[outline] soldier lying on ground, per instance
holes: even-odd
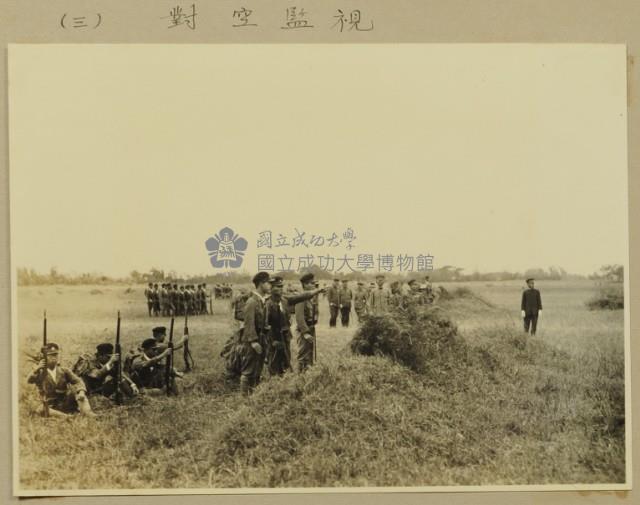
[[[59,346],[54,343],[48,343],[42,350],[43,359],[38,364],[28,377],[28,382],[37,386],[43,399],[43,403],[46,402],[48,409],[43,406],[42,413],[48,410],[48,415],[59,416],[64,416],[78,412],[84,415],[95,416],[92,410],[86,395],[86,387],[82,380],[69,369],[59,365]]]

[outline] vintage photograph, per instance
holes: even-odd
[[[9,101],[14,459],[14,493],[21,496],[56,495],[421,490],[630,489],[629,370],[626,49],[623,45],[553,44],[130,45],[14,44],[9,47]]]

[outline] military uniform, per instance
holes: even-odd
[[[336,285],[332,285],[326,291],[329,304],[330,312],[330,316],[329,327],[336,327],[337,318],[339,313],[340,297],[339,293],[340,287]]]
[[[100,394],[104,396],[110,397],[116,392],[117,372],[117,367],[108,366],[100,362],[96,355],[84,354],[78,360],[73,368],[73,372],[83,380],[88,395]],[[133,382],[123,370],[120,386],[120,390],[127,396],[133,396],[134,394],[131,385]]]
[[[359,285],[354,294],[353,299],[354,305],[354,309],[359,322],[361,321],[366,314],[367,310],[367,303],[369,296],[369,294],[366,289]]]
[[[377,314],[381,314],[388,311],[390,307],[391,299],[391,293],[389,289],[384,286],[380,287],[376,285],[370,292],[369,303],[369,307],[372,313]]]
[[[149,316],[153,315],[152,314],[153,306],[153,289],[151,283],[148,288],[146,288],[144,292],[147,303]]]
[[[343,327],[348,327],[350,320],[351,306],[353,298],[353,293],[349,287],[343,285],[339,291],[339,303],[341,318],[341,323]]]
[[[297,359],[299,372],[305,371],[314,361],[314,353],[316,332],[315,327],[316,322],[315,305],[312,299],[295,304],[295,312],[297,328],[297,340],[298,350]],[[305,335],[311,335],[312,339],[305,338]]]
[[[77,411],[79,407],[76,395],[81,392],[86,392],[86,387],[83,381],[69,369],[60,365],[56,365],[55,369],[44,368],[33,371],[28,378],[28,383],[35,384],[46,402],[49,408],[66,413],[73,413]]]

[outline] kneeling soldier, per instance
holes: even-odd
[[[92,410],[86,395],[86,388],[82,380],[69,369],[59,365],[59,346],[54,343],[49,343],[41,349],[43,358],[28,377],[28,382],[37,385],[47,407],[43,407],[43,415],[47,410],[50,415],[63,416],[79,411],[82,415],[95,416]]]
[[[114,395],[116,391],[117,369],[117,364],[120,358],[117,354],[113,354],[114,350],[113,344],[109,343],[101,343],[96,348],[96,352],[95,356],[88,355],[82,355],[73,367],[73,372],[77,374],[84,382],[89,396],[96,394],[100,394],[107,397]],[[123,371],[120,386],[120,390],[128,397],[133,397],[139,393],[137,386]]]
[[[130,372],[131,378],[134,382],[143,392],[152,393],[162,392],[166,387],[166,363],[162,363],[171,353],[170,349],[161,350],[156,340],[152,338],[144,340],[141,346],[141,353],[133,358],[130,367]],[[175,376],[182,376],[172,369],[170,386],[175,394],[177,391],[175,381]]]

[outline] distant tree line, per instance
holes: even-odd
[[[150,282],[195,283],[206,283],[210,284],[223,283],[243,284],[251,281],[252,274],[247,272],[229,272],[206,275],[187,276],[179,274],[172,270],[167,271],[153,267],[148,272],[131,271],[127,277],[119,278],[106,276],[98,273],[63,274],[54,267],[47,273],[40,273],[31,268],[18,268],[18,284],[23,286],[57,284],[145,284]],[[530,277],[540,280],[590,279],[598,281],[621,282],[624,278],[622,265],[605,265],[588,277],[569,273],[562,267],[532,268],[522,272],[501,271],[497,272],[467,272],[462,268],[449,265],[423,272],[383,272],[389,281],[417,279],[422,281],[427,274],[432,282],[462,282],[477,281],[492,282],[510,280],[520,280]],[[373,282],[378,271],[361,272],[328,272],[315,264],[305,271],[312,272],[318,280],[328,281],[335,277],[356,281]],[[299,272],[276,272],[287,281],[297,281],[302,273]]]

